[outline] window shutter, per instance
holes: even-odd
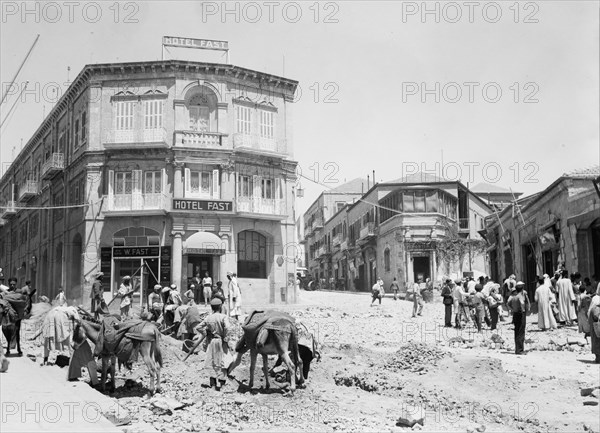
[[[212,171],[212,184],[213,182],[212,197],[214,199],[220,199],[220,184],[219,171],[220,170],[216,169]]]
[[[167,188],[167,172],[165,168],[164,167],[161,171],[161,192],[162,194],[166,194],[168,193]]]
[[[191,171],[189,168],[185,168],[184,177],[185,175],[184,184],[184,188],[185,196],[188,197],[191,191]]]
[[[108,210],[110,210],[113,208],[114,188],[114,171],[109,169],[108,174]]]
[[[252,188],[252,193],[253,198],[258,199],[256,198],[261,198],[262,188],[261,181],[261,177],[257,175],[253,175],[252,178],[253,183]]]
[[[132,188],[133,193],[141,193],[142,189],[142,170],[133,170],[133,174],[132,175],[133,179],[133,183]]]

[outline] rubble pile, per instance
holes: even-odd
[[[413,372],[425,372],[429,367],[437,365],[438,361],[449,355],[448,353],[433,346],[418,342],[409,342],[403,346],[396,352],[388,358],[384,366],[387,370],[396,371],[403,370]]]

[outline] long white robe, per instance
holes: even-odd
[[[559,320],[561,322],[565,321],[570,322],[576,319],[577,317],[574,305],[573,304],[575,297],[572,284],[569,278],[561,278],[557,283],[558,298]]]
[[[545,284],[538,286],[535,292],[535,300],[538,306],[538,327],[543,330],[557,327],[557,324],[551,308],[551,303],[555,299],[550,288]]]

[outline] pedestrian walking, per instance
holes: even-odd
[[[379,300],[379,305],[381,305],[381,300],[383,296],[383,282],[380,277],[372,287],[372,301],[370,305],[371,307],[375,301],[375,300]]]
[[[161,288],[160,284],[156,284],[153,289],[153,293],[150,294],[148,298],[148,309],[152,316],[151,320],[155,321],[158,320],[162,313],[163,308],[164,304],[163,304],[161,295],[160,294]]]
[[[242,303],[241,294],[241,290],[240,290],[236,275],[235,273],[228,272],[227,277],[229,280],[228,286],[229,290],[230,302],[230,310],[229,315],[233,317],[238,320],[241,313],[241,301]]]
[[[191,284],[188,288],[188,289],[184,294],[183,296],[185,305],[191,306],[195,305],[194,298],[195,285]]]
[[[226,299],[224,293],[222,286],[222,282],[218,281],[213,289],[211,296],[211,301],[216,298],[221,300],[222,303],[224,303]]]
[[[445,307],[445,327],[452,327],[452,310],[454,301],[452,293],[453,291],[453,283],[451,279],[446,279],[441,291],[441,295],[443,299],[443,303]]]
[[[487,298],[488,307],[490,314],[490,321],[491,319],[490,328],[492,330],[496,330],[499,317],[499,309],[503,302],[502,297],[499,292],[500,288],[500,284],[493,284],[489,289],[489,295]]]
[[[95,319],[99,319],[99,311],[101,308],[103,300],[104,302],[103,295],[104,291],[102,285],[102,280],[104,276],[103,272],[98,272],[95,276],[95,280],[92,285],[91,298],[91,313],[94,314]]]
[[[527,294],[524,290],[525,285],[523,282],[519,281],[516,285],[514,290],[507,302],[510,309],[512,311],[514,328],[515,352],[517,355],[524,354],[525,329],[526,327],[526,316],[530,309],[530,303]]]
[[[482,333],[482,323],[485,317],[484,296],[482,292],[483,288],[482,284],[477,283],[474,287],[476,293],[470,297],[475,311],[475,320],[478,331],[478,333]]]
[[[546,273],[543,277],[538,280],[538,286],[535,292],[534,299],[538,307],[538,328],[544,331],[550,329],[550,330],[558,328],[552,309],[552,304],[557,302],[552,291],[549,277]]]
[[[393,292],[394,296],[393,297],[394,300],[397,300],[398,296],[399,289],[399,285],[397,281],[397,277],[394,277],[393,281],[390,286],[390,292]]]
[[[210,277],[208,272],[205,272],[205,276],[202,280],[203,295],[204,299],[204,304],[206,308],[209,304],[211,298],[213,282],[212,283],[212,278]]]
[[[221,312],[222,304],[221,299],[215,298],[210,302],[212,313],[205,318],[195,329],[202,334],[201,341],[204,341],[204,349],[206,352],[204,367],[209,370],[210,384],[210,388],[214,387],[218,392],[226,384],[227,370],[233,360],[233,354],[229,344],[230,324],[227,316]]]
[[[121,298],[120,309],[121,316],[121,320],[126,320],[130,318],[130,310],[132,302],[132,296],[134,291],[131,284],[131,277],[127,275],[122,278],[122,282],[118,290],[118,294]]]
[[[558,299],[559,321],[560,323],[564,323],[566,326],[570,326],[577,316],[573,302],[576,300],[573,290],[573,285],[571,281],[567,270],[563,270],[561,275],[562,277],[557,283]]]
[[[423,305],[422,291],[425,287],[424,286],[422,277],[419,277],[417,282],[413,285],[413,312],[412,317],[420,316],[422,315]]]
[[[591,350],[595,357],[595,363],[600,364],[600,285],[599,283],[595,296],[592,298],[588,312],[588,318],[590,330],[591,340]]]

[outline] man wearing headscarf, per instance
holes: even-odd
[[[214,387],[218,391],[226,384],[227,370],[233,360],[233,353],[229,346],[230,330],[230,324],[227,316],[221,312],[222,303],[220,299],[216,298],[210,301],[212,313],[205,318],[195,329],[202,335],[201,339],[196,342],[194,349],[200,342],[204,341],[203,347],[206,352],[204,367],[210,371],[210,387]]]
[[[162,313],[163,305],[162,298],[160,294],[161,288],[160,284],[156,284],[153,289],[153,291],[148,297],[148,309],[152,316],[152,320],[158,320]]]
[[[507,304],[512,312],[513,316],[515,347],[515,352],[517,355],[521,354],[525,354],[524,348],[526,321],[526,316],[530,309],[530,303],[526,292],[524,291],[525,283],[519,281],[508,300]]]
[[[562,270],[562,278],[557,283],[558,299],[559,321],[567,326],[571,325],[573,320],[577,319],[575,308],[573,302],[576,299],[573,290],[573,286],[567,270]]]
[[[538,328],[544,331],[550,329],[556,329],[557,325],[554,316],[551,305],[557,301],[552,293],[549,275],[545,274],[538,282],[539,285],[535,292],[535,301],[538,306]]]
[[[590,330],[591,340],[591,350],[595,357],[595,362],[600,364],[600,329],[596,329],[594,325],[599,323],[600,319],[600,285],[599,283],[596,293],[596,295],[592,298],[588,312],[588,317]]]

